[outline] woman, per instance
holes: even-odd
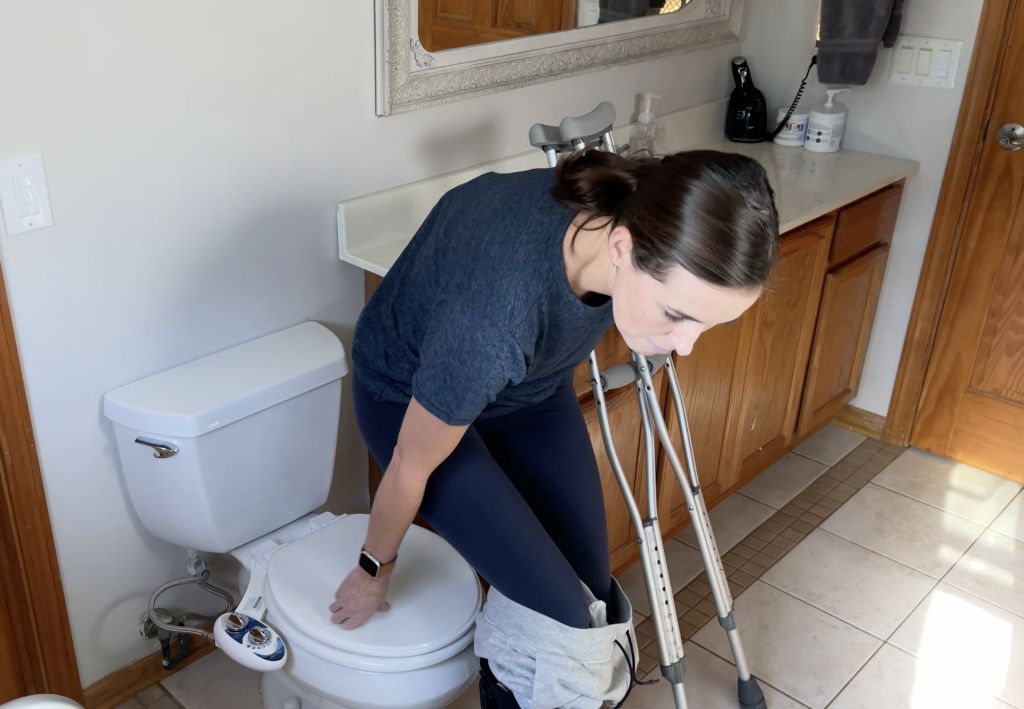
[[[596,461],[571,382],[571,374],[613,322],[629,347],[642,354],[689,353],[703,331],[739,317],[759,298],[778,254],[778,218],[765,172],[755,161],[739,155],[707,151],[682,152],[659,159],[632,160],[608,152],[589,151],[568,156],[558,168],[484,175],[448,192],[432,211],[363,311],[353,336],[354,394],[358,423],[372,453],[385,472],[373,504],[363,559],[341,583],[330,608],[333,621],[350,630],[387,607],[387,573],[417,511],[492,585],[487,605],[521,617],[492,620],[484,639],[478,622],[476,650],[482,659],[481,695],[485,706],[517,706],[498,679],[531,706],[560,706],[572,703],[542,695],[541,676],[554,659],[543,638],[503,638],[495,645],[493,634],[512,627],[543,627],[576,643],[597,642],[594,599],[612,609],[621,593],[609,570],[605,513]],[[530,647],[533,657],[497,657],[493,647]]]

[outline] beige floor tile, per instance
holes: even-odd
[[[988,530],[956,565],[943,581],[969,592],[1016,614],[1024,618],[1024,542]]]
[[[890,645],[884,645],[828,708],[835,709],[1014,709],[1009,705],[994,698],[975,682],[973,677],[962,673],[937,672],[926,663]]]
[[[693,643],[685,643],[686,669],[684,684],[688,705],[693,709],[738,709],[737,688],[737,674],[734,666]],[[668,709],[675,706],[671,685],[657,673],[651,676],[660,678],[656,684],[635,686],[625,705],[630,709]],[[803,709],[803,705],[763,682],[759,682],[769,709]]]
[[[835,424],[830,423],[809,438],[794,449],[799,454],[830,466],[835,464],[865,440],[865,436]]]
[[[938,579],[952,567],[963,553],[983,531],[983,527],[881,487],[869,483],[823,523],[821,528]]]
[[[782,507],[820,476],[826,470],[827,466],[799,455],[790,453],[768,468],[740,490],[743,495],[777,509]]]
[[[669,568],[670,579],[673,587],[673,594],[679,591],[696,576],[703,572],[703,564],[698,551],[674,539],[665,540],[665,552]],[[650,604],[643,578],[642,566],[638,560],[635,564],[616,577],[633,605],[635,611],[650,616]]]
[[[226,707],[262,707],[260,688],[260,673],[243,667],[229,658],[221,650],[216,650],[163,681],[162,685],[176,700],[188,709],[222,709]]]
[[[180,709],[182,705],[177,702],[169,696],[164,696],[157,699],[154,703],[147,705],[147,709]],[[261,705],[256,705],[253,709],[260,709]],[[193,709],[190,706],[189,709]]]
[[[970,678],[979,693],[987,693],[1017,707],[1024,707],[1024,628],[1024,619],[942,582],[925,600],[889,640],[890,644],[919,658],[928,676],[937,677],[947,675]]]
[[[739,494],[732,494],[708,513],[719,550],[723,555],[750,532],[774,513],[775,509],[762,503]],[[696,549],[698,544],[692,526],[688,528],[674,538]]]
[[[813,532],[765,574],[761,579],[881,639],[888,637],[936,584],[935,579],[820,529]]]
[[[856,673],[882,643],[876,638],[762,582],[758,582],[736,599],[736,621],[752,672],[772,686],[812,708],[824,707]],[[694,636],[693,641],[723,657],[731,657],[727,637],[716,620],[711,620]]]
[[[896,491],[981,525],[989,525],[1021,489],[1021,485],[970,466],[918,450],[911,449],[904,452],[871,481],[875,484]]]
[[[135,697],[146,706],[152,704],[165,696],[165,692],[158,684],[150,687],[140,692]]]
[[[473,681],[473,682],[459,697],[456,701],[448,705],[446,709],[479,709],[480,705],[479,684],[479,677]]]
[[[115,705],[114,709],[144,709],[145,705],[135,697],[129,699],[116,705]]]
[[[1024,492],[1020,492],[1017,496],[1007,508],[1003,511],[991,526],[992,529],[1003,534],[1014,538],[1020,541],[1024,541]]]

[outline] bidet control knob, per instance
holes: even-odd
[[[235,631],[241,630],[246,624],[246,620],[234,613],[230,613],[225,620],[225,624],[228,629]]]
[[[260,645],[266,643],[271,637],[269,632],[259,627],[253,627],[249,634],[253,642]]]

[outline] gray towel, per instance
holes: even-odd
[[[884,40],[885,46],[890,47],[895,43],[902,17],[903,0],[822,0],[817,69],[820,82],[824,84],[841,84],[862,85],[868,81],[875,63],[878,45]]]

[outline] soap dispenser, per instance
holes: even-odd
[[[662,96],[650,93],[642,93],[641,109],[638,115],[638,119],[633,128],[629,141],[629,156],[634,157],[654,157],[657,134],[657,129],[652,108],[652,100]]]
[[[842,141],[847,113],[846,106],[834,100],[836,94],[851,90],[848,88],[826,89],[827,98],[824,104],[813,107],[809,114],[807,132],[804,147],[812,152],[829,153],[838,151]]]

